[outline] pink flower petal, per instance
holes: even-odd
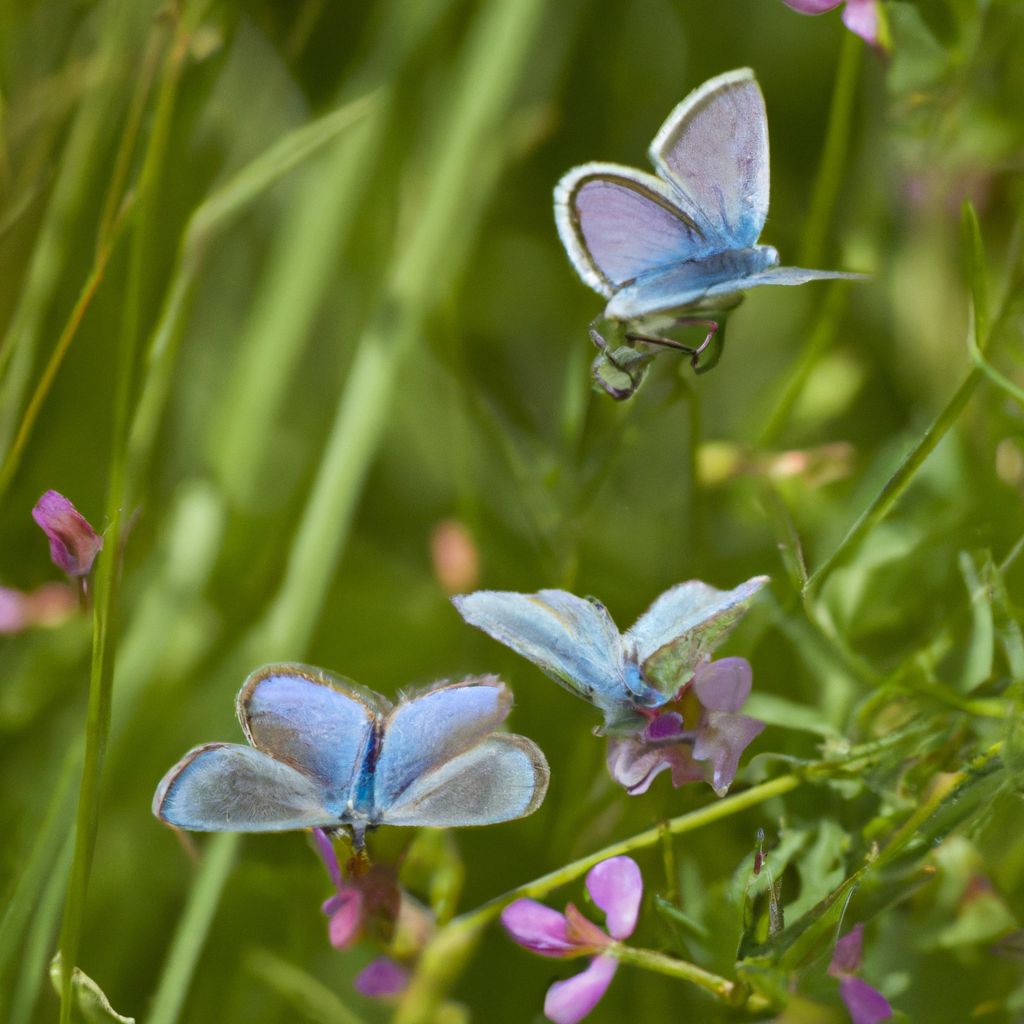
[[[631,935],[635,929],[643,892],[643,882],[640,870],[636,862],[627,856],[617,856],[601,862],[590,870],[586,878],[586,887],[595,904],[605,912],[607,930],[614,939],[621,940]]]
[[[330,915],[328,931],[331,944],[338,949],[348,948],[356,941],[363,922],[364,901],[362,893],[353,887],[343,887],[338,894],[324,905],[325,913],[328,905],[333,905]]]
[[[693,756],[697,761],[710,761],[712,769],[711,785],[719,797],[724,796],[735,777],[741,755],[746,748],[765,728],[765,723],[747,716],[714,711],[705,713],[693,749]]]
[[[367,997],[374,998],[393,996],[397,995],[403,991],[409,980],[408,972],[388,957],[379,957],[368,964],[354,979],[354,986],[359,993]]]
[[[85,576],[91,571],[93,563],[103,544],[103,540],[69,500],[57,491],[48,490],[38,500],[32,511],[33,518],[46,535],[49,542],[51,558],[55,565],[70,576]]]
[[[856,972],[860,968],[862,961],[863,938],[864,924],[859,922],[853,929],[837,941],[832,959],[827,972],[834,977],[839,977]]]
[[[657,743],[647,743],[640,737],[610,738],[608,744],[607,765],[612,778],[626,789],[628,795],[639,795],[647,791],[656,776],[666,769],[671,769],[673,785],[677,788],[686,782],[703,780],[705,776],[704,770],[693,761],[689,743],[664,745]]]
[[[748,697],[752,687],[752,668],[745,658],[729,657],[705,663],[698,667],[694,675],[694,687],[701,705],[708,710],[726,712],[735,712],[740,710]]]
[[[858,35],[873,47],[879,45],[879,14],[876,0],[848,0],[842,14],[842,19],[847,28]]]
[[[340,889],[342,884],[340,867],[332,841],[322,829],[314,828],[312,833],[318,851],[335,888]]]
[[[643,734],[645,739],[656,741],[670,739],[681,734],[683,730],[683,716],[677,712],[665,711],[657,715],[650,721]]]
[[[566,930],[567,920],[562,914],[536,901],[529,899],[520,899],[505,907],[501,914],[501,922],[513,940],[523,947],[541,955],[553,957],[572,956],[578,952],[577,946],[568,938]]]
[[[790,8],[804,14],[814,15],[824,13],[837,7],[843,0],[783,0]]]
[[[592,1011],[603,996],[615,974],[618,964],[612,957],[597,956],[591,962],[587,969],[571,978],[556,982],[548,989],[544,1005],[544,1014],[554,1024],[577,1024]]]
[[[883,995],[862,979],[852,976],[846,976],[840,980],[840,994],[850,1015],[852,1024],[877,1024],[890,1018],[893,1012],[891,1006]]]

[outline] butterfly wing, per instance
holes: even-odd
[[[256,670],[243,685],[236,702],[238,718],[249,741],[254,747],[296,768],[315,780],[324,788],[330,806],[340,810],[346,805],[363,770],[378,719],[390,709],[390,704],[378,695],[353,684],[343,683],[320,669],[296,664],[272,664]]]
[[[555,216],[560,237],[575,268],[585,283],[608,298],[624,284],[656,268],[701,257],[713,249],[692,218],[679,204],[679,196],[662,180],[634,169],[614,164],[591,163],[572,169],[560,181],[555,190]]]
[[[480,591],[451,598],[465,620],[534,663],[563,686],[602,709],[615,708],[628,698],[621,638],[606,609],[597,602],[584,599],[560,590],[543,590],[535,594],[492,591]]]
[[[193,749],[163,777],[155,794],[152,807],[154,815],[168,824],[187,830],[261,832],[338,826],[339,816],[327,807],[327,793],[317,779],[258,750],[239,744],[211,743]]]
[[[380,750],[374,769],[374,806],[377,812],[385,811],[424,775],[436,770],[480,743],[502,723],[511,708],[512,694],[497,676],[469,677],[457,683],[440,685],[398,703],[385,721]]]
[[[767,118],[763,96],[751,70],[744,68],[725,73],[703,83],[676,106],[661,128],[650,146],[649,155],[658,173],[670,183],[677,194],[676,201],[716,250],[753,247],[763,228],[769,204],[769,158]]]
[[[870,276],[859,273],[808,269],[792,267],[779,267],[775,266],[749,275],[740,280],[711,286],[703,293],[707,297],[723,295],[764,285],[795,286],[818,280],[866,280]]]
[[[672,695],[689,680],[698,664],[709,657],[744,613],[756,594],[769,581],[767,576],[757,576],[729,591],[722,591],[698,580],[681,583],[662,594],[625,634],[625,643],[633,645],[647,681],[663,694]]]
[[[764,271],[779,261],[776,250],[768,245],[716,254],[705,259],[670,265],[645,274],[621,288],[610,300],[604,313],[607,317],[622,321],[639,320],[658,312],[681,311],[698,306],[706,307],[710,298],[722,298],[723,302],[717,308],[728,308],[727,297],[739,294],[749,286],[748,282],[758,279]]]
[[[384,812],[382,822],[395,825],[449,827],[494,824],[529,815],[541,804],[547,790],[549,771],[543,752],[531,741],[519,735],[496,734],[461,754],[416,778]]]

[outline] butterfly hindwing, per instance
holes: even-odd
[[[152,809],[156,817],[175,827],[196,831],[267,832],[338,825],[338,818],[326,805],[327,794],[319,782],[297,769],[251,747],[237,744],[211,743],[193,749],[166,774],[156,790]]]
[[[395,803],[386,809],[382,821],[387,824],[440,827],[450,827],[493,824],[525,816],[533,812],[542,802],[548,785],[549,769],[543,753],[532,741],[517,735],[495,734],[463,753],[418,776]]]
[[[605,296],[610,296],[625,283],[659,267],[697,258],[709,252],[711,248],[692,218],[679,206],[679,198],[667,183],[649,174],[614,164],[590,163],[574,169],[562,178],[555,190],[555,214],[560,237],[577,271],[585,282]]]

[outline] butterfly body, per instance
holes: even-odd
[[[555,187],[555,218],[562,244],[583,281],[608,299],[603,316],[643,331],[652,316],[672,312],[678,323],[686,322],[686,314],[702,309],[725,311],[749,288],[765,285],[798,285],[817,279],[862,277],[856,274],[782,267],[774,247],[757,244],[768,214],[769,166],[767,118],[763,96],[752,71],[744,68],[718,75],[693,91],[674,109],[657,134],[648,152],[656,175],[613,163],[588,163],[569,171]],[[660,342],[697,356],[699,352],[667,339],[632,337],[627,329],[626,339]],[[603,360],[616,361],[603,338],[597,337]],[[704,343],[714,336],[715,324]]]
[[[440,827],[497,823],[529,814],[543,801],[549,772],[541,750],[525,737],[494,732],[511,710],[511,693],[497,677],[472,677],[457,683],[441,684],[393,704],[380,695],[305,665],[268,665],[251,675],[237,697],[237,715],[250,744],[212,743],[193,749],[165,775],[154,796],[153,814],[175,827],[198,831],[278,831],[303,828],[335,829],[347,825],[359,847],[366,831],[382,824]]]

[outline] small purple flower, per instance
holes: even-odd
[[[855,974],[860,968],[862,960],[863,934],[864,924],[859,923],[836,943],[834,954],[827,973],[839,980],[841,997],[846,1006],[853,1024],[877,1024],[892,1017],[892,1008],[883,995]]]
[[[354,986],[359,993],[370,998],[384,998],[396,996],[402,992],[408,983],[409,976],[406,970],[390,958],[382,956],[371,961],[355,978]]]
[[[626,737],[610,737],[608,747],[607,764],[612,777],[632,795],[644,794],[659,773],[668,768],[675,788],[689,781],[707,780],[718,796],[724,796],[734,779],[742,753],[765,727],[762,721],[738,713],[749,695],[752,685],[752,670],[745,658],[733,657],[704,663],[697,668],[691,681],[680,692],[675,701],[659,710],[640,733]],[[695,727],[686,728],[688,722],[695,722]]]
[[[635,931],[643,890],[642,878],[636,862],[625,855],[603,861],[590,870],[586,878],[586,888],[594,903],[605,912],[607,932],[586,918],[570,903],[563,915],[531,899],[518,899],[503,910],[500,919],[512,939],[525,948],[544,956],[562,958],[589,955],[593,957],[587,969],[571,978],[556,982],[549,988],[544,1005],[545,1016],[555,1024],[576,1024],[589,1014],[605,993],[617,969],[618,961],[604,951],[614,943],[629,937]]]
[[[846,0],[842,16],[845,25],[871,45],[884,47],[884,35],[879,0]],[[832,10],[840,5],[844,0],[782,0],[792,9],[804,14],[817,15]]]
[[[103,545],[103,539],[67,498],[54,490],[48,490],[38,500],[32,511],[32,517],[48,537],[51,558],[55,565],[68,575],[74,577],[85,577],[90,573],[95,559]]]

